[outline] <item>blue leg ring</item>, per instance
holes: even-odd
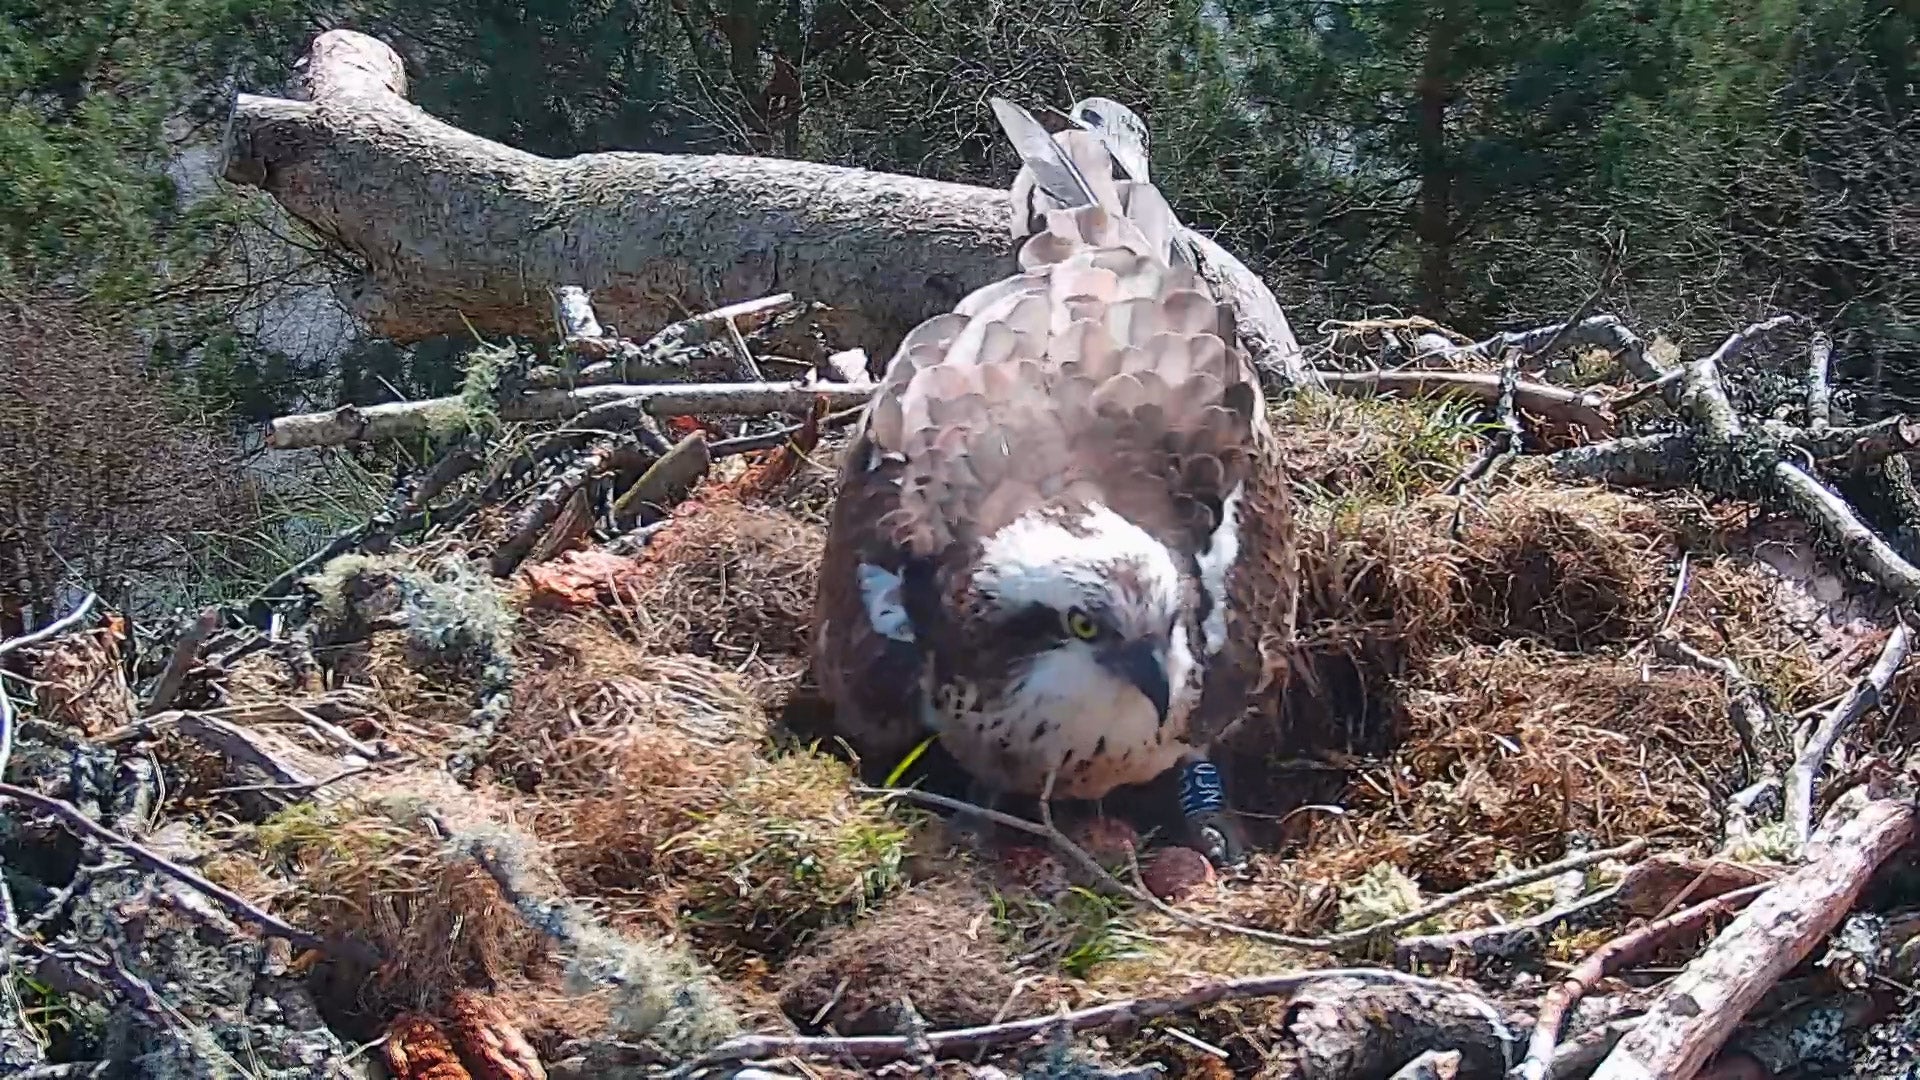
[[[1182,767],[1180,799],[1182,812],[1190,819],[1207,813],[1223,812],[1226,805],[1223,785],[1217,767],[1208,760],[1193,760]]]

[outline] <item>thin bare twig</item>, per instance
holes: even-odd
[[[1529,1042],[1527,1055],[1511,1075],[1517,1080],[1547,1080],[1562,1026],[1575,1005],[1603,978],[1645,958],[1672,935],[1698,929],[1718,915],[1731,913],[1760,895],[1771,885],[1756,885],[1723,894],[1669,916],[1648,923],[1605,944],[1587,957],[1550,990],[1543,1000]]]
[[[1519,871],[1444,895],[1416,910],[1366,927],[1325,937],[1297,936],[1232,924],[1178,910],[1162,902],[1147,889],[1120,881],[1047,820],[1038,823],[937,794],[909,788],[872,788],[862,786],[854,790],[868,796],[897,798],[974,815],[1048,840],[1117,894],[1148,904],[1173,920],[1198,928],[1243,936],[1285,947],[1334,952],[1359,947],[1463,905],[1562,874],[1617,859],[1631,858],[1645,849],[1645,840],[1637,838],[1612,848],[1580,853],[1548,864]],[[1044,819],[1051,816],[1044,798],[1040,802]]]
[[[1771,738],[1778,730],[1761,690],[1731,657],[1715,658],[1688,645],[1673,633],[1663,631],[1655,636],[1653,643],[1656,654],[1667,660],[1719,675],[1728,694],[1730,721],[1754,765],[1764,770],[1771,767],[1771,761],[1762,744],[1763,736]]]
[[[1458,906],[1494,896],[1571,871],[1583,869],[1610,861],[1630,858],[1643,852],[1647,842],[1641,838],[1635,838],[1615,847],[1578,853],[1559,860],[1478,883],[1445,895],[1413,911],[1355,930],[1332,936],[1329,940],[1336,949],[1374,939],[1423,922]]]
[[[1131,998],[1071,1012],[962,1029],[927,1032],[920,1044],[938,1058],[983,1048],[1015,1044],[1063,1030],[1077,1032],[1138,1023],[1230,1000],[1293,995],[1315,984],[1338,979],[1373,985],[1396,985],[1453,995],[1465,993],[1461,988],[1445,982],[1383,969],[1353,968],[1242,978],[1203,984],[1180,994],[1157,998]],[[783,1057],[851,1060],[871,1064],[907,1059],[916,1053],[915,1038],[908,1036],[814,1037],[754,1034],[733,1039],[669,1074],[681,1078],[718,1065]],[[1486,1005],[1489,1015],[1499,1015],[1490,1003]]]
[[[1911,637],[1903,621],[1895,626],[1878,659],[1866,676],[1857,681],[1845,697],[1822,721],[1799,755],[1790,771],[1785,793],[1786,819],[1797,844],[1805,844],[1811,833],[1814,782],[1818,774],[1846,731],[1871,708],[1883,701],[1908,654]]]
[[[1378,394],[1401,393],[1416,396],[1468,397],[1496,403],[1503,394],[1502,373],[1415,370],[1317,373],[1328,391],[1340,396],[1363,397]],[[1615,431],[1615,424],[1600,396],[1527,380],[1515,380],[1512,399],[1515,406],[1528,412],[1585,428],[1591,437],[1607,437]]]
[[[0,643],[0,657],[18,650],[35,645],[64,633],[85,618],[99,598],[96,593],[89,593],[70,613],[38,630]]]
[[[122,853],[148,869],[165,875],[209,897],[235,918],[251,923],[300,946],[353,956],[358,959],[377,962],[379,958],[372,950],[351,941],[334,942],[285,922],[237,894],[170,860],[139,843],[99,825],[70,803],[10,784],[0,783],[0,797],[26,803],[57,816],[73,831]]]

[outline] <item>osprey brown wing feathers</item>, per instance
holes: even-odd
[[[934,688],[923,650],[937,654],[941,623],[955,617],[930,599],[956,596],[982,541],[1037,505],[1102,503],[1187,557],[1196,589],[1216,558],[1214,589],[1224,592],[1224,635],[1202,659],[1203,690],[1183,741],[1202,746],[1241,714],[1250,693],[1285,666],[1276,649],[1291,633],[1294,562],[1284,471],[1272,451],[1257,374],[1235,335],[1232,316],[1194,272],[1172,260],[1176,220],[1157,190],[1143,182],[1116,179],[1105,147],[1086,131],[1069,130],[1053,137],[1089,182],[1093,203],[1064,209],[1023,183],[1014,190],[1016,233],[1033,216],[1045,224],[1019,248],[1020,273],[980,289],[910,333],[897,350],[845,459],[831,519],[816,619],[815,660],[821,687],[837,706],[839,727],[861,752],[891,762],[926,734],[924,699]],[[879,626],[862,587],[864,568],[921,582],[920,597],[900,596],[901,625]],[[1232,524],[1223,554],[1215,532],[1228,516]]]

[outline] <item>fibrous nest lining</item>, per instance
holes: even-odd
[[[1384,766],[1370,770],[1351,790],[1360,828],[1402,849],[1394,862],[1439,888],[1459,887],[1492,876],[1498,855],[1525,865],[1563,856],[1569,837],[1582,836],[1597,846],[1611,846],[1639,836],[1678,844],[1709,841],[1717,828],[1724,764],[1738,758],[1738,743],[1726,721],[1726,693],[1718,679],[1696,671],[1601,658],[1561,658],[1545,663],[1537,649],[1515,644],[1492,648],[1478,645],[1434,661],[1405,690],[1407,725],[1404,740]]]
[[[808,748],[772,746],[765,716],[741,678],[696,655],[646,652],[596,618],[566,618],[542,628],[513,712],[502,731],[496,761],[511,751],[518,759],[501,769],[539,797],[534,829],[551,842],[559,875],[576,894],[606,898],[617,916],[671,926],[684,920],[719,950],[781,951],[836,918],[857,912],[896,885],[907,829],[885,806],[852,796],[846,764]]]
[[[780,977],[782,1007],[795,1023],[851,1035],[890,1033],[901,1029],[903,998],[929,1023],[938,1028],[965,1027],[991,1022],[1014,994],[1014,960],[996,932],[989,899],[963,882],[944,882],[907,891],[885,903],[871,918],[823,937],[816,947],[787,965]]]
[[[523,921],[480,865],[445,850],[420,817],[434,808],[452,805],[487,814],[484,798],[428,774],[412,776],[393,794],[377,793],[323,810],[302,803],[264,822],[253,834],[253,843],[269,867],[302,883],[291,898],[295,915],[319,932],[342,934],[374,946],[384,959],[363,990],[363,1004],[374,1010],[439,1007],[453,990],[470,986],[525,988],[551,969],[550,943]]]
[[[780,508],[730,500],[711,486],[701,491],[649,545],[634,591],[634,620],[651,652],[688,652],[756,676],[755,683],[769,691],[762,698],[770,705],[782,695],[805,667],[823,527]]]

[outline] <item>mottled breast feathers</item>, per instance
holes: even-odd
[[[977,290],[906,336],[889,364],[844,459],[822,573],[815,628],[816,676],[836,707],[838,728],[860,753],[890,764],[953,711],[976,707],[955,697],[995,693],[996,640],[981,636],[972,588],[984,544],[1035,513],[1113,513],[1165,546],[1178,577],[1180,634],[1193,655],[1187,694],[1145,748],[1125,766],[1082,767],[1069,795],[1147,779],[1184,745],[1201,745],[1240,715],[1250,693],[1281,667],[1275,647],[1291,634],[1293,550],[1284,474],[1275,454],[1255,369],[1236,335],[1232,311],[1214,297],[1186,257],[1177,221],[1161,194],[1144,179],[1144,132],[1135,180],[1095,132],[1076,127],[1044,139],[1053,152],[1040,147],[995,103],[1028,165],[1012,192],[1019,272]],[[996,766],[1010,789],[1033,787],[1022,749],[1001,732]],[[1060,751],[1069,756],[1114,743],[1092,730]],[[1097,724],[1066,709],[1058,723]]]

